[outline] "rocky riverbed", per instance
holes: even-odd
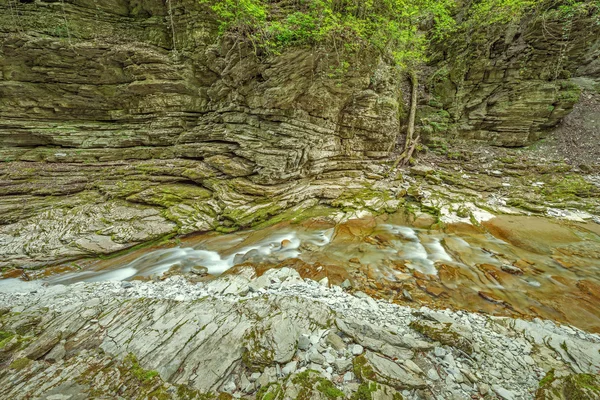
[[[322,399],[444,399],[495,398],[504,399],[597,398],[600,393],[597,375],[600,365],[600,336],[539,318],[529,321],[467,312],[406,307],[371,298],[362,292],[348,293],[342,287],[299,277],[299,273],[290,268],[270,269],[258,278],[252,268],[239,268],[236,274],[227,274],[205,283],[191,283],[179,275],[160,282],[104,282],[49,286],[24,293],[0,293],[0,397],[9,399],[162,398],[238,398],[277,399],[289,398]]]

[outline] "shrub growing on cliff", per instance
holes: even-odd
[[[377,50],[384,54],[392,56],[399,65],[423,61],[428,37],[418,30],[420,26],[433,21],[432,37],[439,38],[450,32],[455,24],[452,14],[454,7],[454,0],[365,0],[301,0],[290,6],[288,2],[273,0],[199,0],[203,3],[209,4],[219,20],[221,33],[237,34],[252,41],[258,49],[272,53],[277,53],[288,46],[304,46],[327,45],[342,59],[344,55],[354,54],[368,48]]]
[[[521,19],[525,14],[546,15],[567,20],[579,15],[592,15],[592,19],[600,22],[600,0],[475,0],[465,4],[456,0],[299,0],[292,3],[284,0],[198,0],[209,5],[219,21],[221,34],[231,34],[251,40],[257,49],[270,53],[277,53],[290,46],[306,46],[325,45],[334,50],[341,61],[344,55],[355,54],[368,47],[390,56],[400,65],[414,65],[426,59],[429,44],[463,33],[506,24]]]

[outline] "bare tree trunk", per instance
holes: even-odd
[[[420,135],[414,138],[416,114],[418,98],[418,78],[417,74],[413,69],[409,73],[412,87],[411,96],[411,103],[405,143],[404,150],[396,160],[390,170],[390,173],[396,169],[400,165],[405,165],[410,159],[419,141]]]

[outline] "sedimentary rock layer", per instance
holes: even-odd
[[[571,389],[583,391],[593,388],[593,374],[600,365],[600,338],[577,329],[539,320],[531,322],[462,312],[436,311],[425,308],[415,310],[375,300],[359,292],[354,297],[338,287],[327,288],[314,281],[303,281],[295,271],[286,268],[269,271],[258,278],[240,271],[239,275],[224,276],[207,284],[192,285],[177,277],[160,283],[100,283],[50,287],[33,293],[0,294],[3,306],[0,321],[0,396],[13,399],[38,398],[58,394],[72,398],[109,397],[205,398],[210,392],[228,398],[232,395],[267,398],[355,398],[365,391],[383,399],[461,398],[494,393],[505,399],[531,399],[545,373],[552,370],[548,383],[559,382],[565,375],[574,381],[591,378],[591,383]]]
[[[304,209],[381,180],[388,174],[386,163],[398,143],[404,143],[402,132],[405,106],[402,94],[401,73],[381,56],[364,51],[343,74],[336,69],[340,61],[326,48],[291,48],[278,55],[266,55],[238,37],[219,37],[216,17],[198,1],[115,0],[98,4],[89,0],[33,1],[0,0],[0,160],[0,267],[35,267],[66,259],[109,253],[169,235],[216,229],[228,231],[258,223],[295,206]],[[549,21],[542,27],[536,19],[525,19],[517,30],[484,37],[474,46],[454,46],[444,57],[431,56],[435,73],[427,79],[430,92],[420,106],[422,134],[435,134],[451,125],[464,137],[481,139],[491,144],[518,145],[530,143],[567,113],[579,93],[564,74],[597,77],[598,27],[583,19],[573,22],[569,38],[556,40],[543,35],[561,28],[557,21]],[[545,53],[563,57],[557,68],[545,66]]]

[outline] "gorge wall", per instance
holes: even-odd
[[[580,88],[572,79],[582,77],[600,79],[600,24],[595,13],[568,16],[555,10],[561,6],[560,2],[541,3],[543,11],[533,15],[527,15],[518,23],[461,34],[450,38],[437,48],[432,58],[433,71],[429,76],[428,87],[429,101],[421,107],[426,133],[432,136],[451,133],[460,138],[480,141],[497,146],[525,146],[543,137],[565,117],[579,100]]]
[[[375,55],[368,55],[347,74],[334,74],[335,58],[325,50],[295,48],[276,56],[257,56],[249,44],[217,37],[217,25],[208,8],[196,1],[116,0],[98,3],[87,0],[41,1],[0,0],[0,256],[0,266],[34,267],[59,260],[112,252],[171,234],[216,229],[226,231],[249,226],[294,207],[303,209],[321,202],[331,202],[345,192],[360,190],[385,176],[387,162],[402,138],[406,107],[398,71]],[[516,30],[485,41],[487,48],[459,46],[432,60],[436,64],[427,89],[428,103],[420,106],[422,130],[430,135],[453,131],[464,137],[509,146],[529,144],[566,115],[578,97],[566,74],[599,77],[599,27],[588,28],[584,21],[572,27],[567,46],[545,36],[549,26],[525,21]],[[567,48],[569,62],[548,66],[545,57],[561,55]]]

